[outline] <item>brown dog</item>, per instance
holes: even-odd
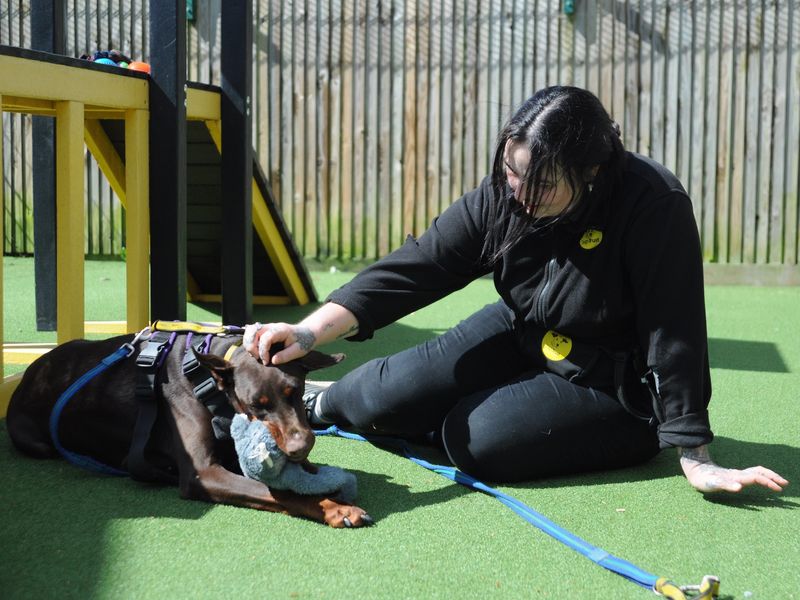
[[[176,482],[183,498],[242,506],[308,518],[336,527],[355,527],[372,524],[372,520],[362,508],[321,496],[302,496],[289,491],[270,490],[261,482],[241,476],[232,439],[215,435],[211,412],[194,396],[194,387],[180,367],[186,351],[186,334],[178,334],[171,352],[166,357],[155,378],[158,415],[147,440],[147,453],[160,477],[139,476],[138,478]],[[263,365],[240,347],[228,360],[221,358],[232,345],[241,343],[241,336],[214,337],[208,354],[197,354],[201,366],[208,370],[234,410],[267,423],[277,443],[291,461],[305,463],[315,439],[306,417],[302,400],[306,373],[341,362],[343,355],[332,356],[313,351],[300,360],[282,366]],[[134,355],[117,363],[93,378],[65,405],[58,426],[59,441],[66,450],[89,457],[117,469],[127,470],[140,404],[135,393],[138,368],[134,359],[143,347],[137,343]],[[76,340],[57,347],[30,365],[11,399],[7,416],[7,429],[15,447],[33,457],[48,458],[59,456],[49,432],[49,417],[60,395],[77,379],[134,336],[128,335],[101,341]]]

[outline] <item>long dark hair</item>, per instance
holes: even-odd
[[[519,107],[498,135],[491,176],[495,197],[491,207],[490,221],[492,225],[484,245],[483,260],[492,265],[524,235],[540,227],[551,226],[568,215],[587,209],[590,202],[607,202],[620,176],[625,155],[618,126],[610,117],[597,97],[589,91],[574,87],[555,86],[541,89]],[[572,190],[572,197],[567,207],[555,218],[533,219],[527,215],[536,213],[542,201],[542,189],[537,183],[562,177]],[[520,175],[525,197],[516,201],[507,185],[504,154],[507,141],[523,144],[528,148],[531,157],[526,172]]]

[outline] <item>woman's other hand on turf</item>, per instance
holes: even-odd
[[[773,491],[780,492],[789,482],[776,472],[761,466],[757,466],[744,469],[733,469],[722,467],[714,463],[710,456],[707,446],[701,446],[696,448],[678,448],[681,466],[687,479],[692,486],[702,492],[731,492],[736,493],[749,486],[758,485],[765,487]]]

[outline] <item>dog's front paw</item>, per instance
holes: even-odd
[[[335,528],[345,528],[362,527],[371,525],[375,522],[364,510],[357,506],[353,505],[339,503],[333,500],[326,499],[321,502],[321,507],[324,514],[324,522],[328,525]]]

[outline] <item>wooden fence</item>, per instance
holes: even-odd
[[[565,14],[562,0],[257,0],[254,4],[254,140],[261,165],[269,177],[284,216],[303,255],[320,258],[374,259],[396,248],[408,233],[421,233],[436,214],[487,174],[497,130],[513,109],[539,87],[570,83],[595,91],[621,126],[626,146],[663,162],[678,175],[692,197],[706,261],[750,265],[798,265],[798,184],[800,156],[800,0],[574,0],[575,14]],[[147,0],[68,0],[68,53],[78,55],[91,47],[116,48],[147,61]],[[24,117],[6,116],[6,198],[6,252],[29,252],[30,147]],[[188,29],[188,78],[205,83],[219,84],[219,0],[194,0],[194,20]],[[98,184],[89,191],[90,224],[96,222],[86,247],[117,253],[118,247],[106,240],[113,230],[119,241],[119,205],[90,165],[86,176]],[[0,43],[27,46],[26,1],[0,0]],[[93,241],[102,226],[104,238]]]

